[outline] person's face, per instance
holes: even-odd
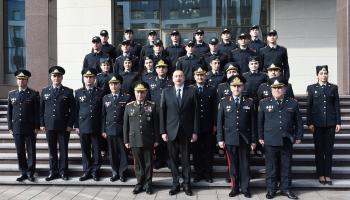
[[[26,79],[18,78],[16,81],[18,87],[22,88],[26,88],[28,83],[28,79]]]
[[[92,87],[94,85],[96,78],[95,76],[84,76],[83,81],[84,79],[84,84],[87,86]]]
[[[259,66],[259,62],[257,61],[250,61],[249,64],[249,69],[252,71],[256,71],[257,70]]]
[[[227,75],[226,73],[227,79],[234,75],[238,75],[238,72],[235,70],[231,70],[227,71]]]
[[[271,88],[272,94],[273,97],[277,99],[282,99],[284,95],[285,91],[285,87],[278,87],[276,88]]]
[[[160,53],[162,50],[163,49],[161,45],[155,45],[154,44],[153,49],[156,54],[160,54]]]
[[[100,67],[103,72],[107,72],[111,69],[110,68],[109,64],[105,63],[102,63],[100,66]]]
[[[220,45],[216,44],[209,44],[210,51],[215,52],[219,51],[218,50],[218,46]]]
[[[100,36],[101,38],[102,43],[107,43],[109,38],[109,36]]]
[[[204,84],[206,80],[206,75],[204,74],[195,74],[194,76],[196,83],[200,84]]]
[[[130,32],[126,32],[128,33],[124,33],[124,38],[127,40],[132,40],[133,38],[133,34]]]
[[[162,77],[166,76],[168,70],[167,67],[157,67],[156,70],[156,74],[157,72],[158,76]]]
[[[128,45],[123,45],[122,44],[121,49],[123,53],[128,53],[130,48],[130,46]]]
[[[232,92],[233,95],[236,96],[240,96],[243,90],[244,86],[242,85],[233,85],[235,86],[230,86],[230,88]]]
[[[195,37],[196,41],[201,42],[203,42],[204,36],[204,34],[195,34]]]
[[[124,65],[123,65],[125,70],[126,70],[130,71],[132,67],[132,62],[128,60],[126,60],[125,62],[124,60]]]
[[[241,46],[246,46],[247,45],[249,40],[245,38],[240,39],[239,37],[238,42],[238,44]]]
[[[192,54],[194,50],[195,47],[193,46],[186,46],[185,48],[187,53],[190,54]]]
[[[63,75],[59,74],[51,74],[51,80],[53,85],[57,86],[61,84],[63,79]]]
[[[278,36],[276,35],[271,34],[273,35],[268,35],[267,38],[268,43],[274,44],[277,42]]]
[[[94,50],[100,50],[102,46],[102,43],[98,42],[93,42],[93,46],[92,44]]]
[[[140,102],[144,101],[147,94],[147,91],[134,91],[135,96],[136,100]]]
[[[109,87],[112,93],[114,94],[119,92],[121,88],[121,84],[119,83],[109,83]]]
[[[145,65],[146,69],[151,70],[153,69],[153,61],[150,59],[146,59],[145,61]]]
[[[220,67],[220,61],[216,60],[212,60],[214,61],[211,61],[210,65],[211,67],[214,71],[218,71]]]
[[[173,43],[179,43],[180,39],[180,36],[178,35],[171,35],[171,39]]]
[[[251,37],[258,37],[259,35],[259,29],[253,29],[249,31],[251,32],[250,33]]]
[[[320,70],[318,74],[318,80],[321,82],[327,82],[328,80],[328,72],[325,70]]]
[[[222,40],[227,41],[231,39],[231,37],[230,33],[226,32],[224,33],[222,33],[221,38]]]
[[[153,34],[149,35],[148,38],[149,42],[154,42],[156,39],[157,35]]]
[[[182,86],[184,83],[185,78],[184,77],[184,73],[182,71],[178,70],[176,70],[175,72],[174,70],[173,77],[173,81],[176,86]]]
[[[269,78],[278,77],[282,74],[281,73],[280,70],[276,69],[272,69],[274,70],[268,70],[268,74],[267,72]]]

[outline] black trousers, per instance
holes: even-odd
[[[283,140],[283,146],[275,146],[265,145],[265,154],[266,176],[266,181],[267,191],[272,192],[277,192],[278,177],[278,173],[280,173],[280,183],[279,187],[281,191],[286,191],[290,189],[291,180],[290,176],[291,166],[292,155],[293,145],[289,139],[285,138]]]
[[[46,132],[47,142],[48,142],[49,156],[50,173],[53,174],[61,174],[61,175],[66,173],[68,169],[68,145],[70,136],[70,132],[50,130]],[[59,155],[59,159],[58,156],[58,149],[59,147]],[[58,143],[58,148],[57,149],[57,145]]]
[[[335,135],[335,126],[331,126],[333,127],[315,127],[315,131],[313,135],[315,147],[315,155],[316,169],[318,177],[321,176],[331,177],[332,165],[332,160],[334,143]]]
[[[165,166],[165,164],[169,162],[169,155],[167,147],[167,143],[160,139],[159,144],[155,149],[155,162],[154,160],[155,167],[161,167]]]
[[[107,138],[108,146],[109,158],[111,166],[112,171],[112,175],[126,176],[128,167],[128,157],[124,146],[123,139],[122,137],[112,136],[108,136]]]
[[[181,154],[181,160],[182,172],[184,183],[183,181],[183,186],[190,186],[190,175],[191,171],[190,166],[190,141],[188,137],[180,133],[178,133],[177,137],[172,141],[168,141],[168,149],[170,161],[169,160],[170,166],[170,167],[173,179],[173,185],[178,187],[179,183],[180,174],[178,169],[177,162],[179,159],[179,154]]]
[[[231,180],[231,189],[238,191],[240,187],[242,191],[243,192],[249,192],[250,174],[249,156],[250,150],[250,145],[245,143],[242,138],[239,146],[227,145],[226,146],[226,151],[229,168],[229,172]]]
[[[132,152],[134,159],[134,169],[137,180],[137,184],[139,185],[143,185],[145,188],[150,187],[151,187],[152,183],[153,167],[153,147],[134,147],[132,148]]]
[[[16,146],[19,169],[22,175],[32,175],[35,173],[36,159],[36,136],[34,132],[31,134],[15,134],[13,135],[15,142],[15,146]]]
[[[84,133],[80,133],[80,139],[82,154],[83,170],[85,174],[97,174],[99,171],[101,164],[100,142],[99,140],[101,135],[92,133],[88,134]]]
[[[200,133],[198,136],[198,141],[192,144],[193,158],[193,163],[195,171],[197,176],[199,176],[207,178],[211,178],[213,169],[212,168],[213,164],[213,160],[215,145],[215,137],[212,133],[208,132],[209,133]]]

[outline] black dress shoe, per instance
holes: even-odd
[[[290,199],[298,199],[298,197],[291,192],[289,191],[285,191],[280,193],[282,194],[280,195],[288,197]]]
[[[29,177],[25,174],[22,175],[16,179],[16,181],[21,182],[27,179]]]
[[[35,177],[33,175],[29,175],[28,178],[29,181],[31,182],[35,182]]]
[[[127,181],[127,177],[125,176],[121,176],[120,179],[121,182],[126,182]]]
[[[178,192],[179,194],[180,188],[179,186],[174,186],[170,189],[169,194],[170,195],[176,195]]]
[[[111,182],[117,181],[120,177],[118,176],[120,175],[113,175],[110,179]]]
[[[194,183],[196,183],[200,181],[202,179],[201,176],[195,176],[193,180]]]
[[[85,174],[79,178],[79,181],[85,181],[92,178],[92,175],[90,174]]]
[[[150,195],[154,193],[153,192],[152,186],[151,188],[150,186],[146,188],[146,193]]]
[[[61,177],[57,174],[50,174],[49,176],[44,179],[47,181],[51,181],[59,178]]]
[[[231,178],[227,177],[228,178],[225,178],[226,183],[230,183],[231,182]]]
[[[333,182],[330,180],[325,180],[325,184],[329,185],[333,185]]]
[[[326,181],[324,180],[319,180],[319,182],[320,184],[325,185],[326,183]]]
[[[61,174],[61,179],[65,181],[68,181],[69,179],[69,177],[65,174]]]
[[[187,187],[183,187],[183,190],[187,196],[192,196],[193,194],[193,193],[190,187],[186,186]]]
[[[250,192],[248,190],[247,192],[243,192],[244,197],[249,198],[253,197],[252,196]]]
[[[92,175],[93,180],[96,181],[100,181],[100,179],[99,175]]]
[[[133,194],[137,194],[141,192],[142,192],[143,188],[142,189],[142,185],[136,185],[133,191],[132,192]]]
[[[239,193],[239,191],[235,189],[234,189],[230,191],[229,196],[230,197],[234,197],[238,195]]]
[[[268,199],[273,199],[275,197],[276,193],[272,192],[267,192],[266,197]]]
[[[205,181],[209,183],[213,183],[213,179],[210,177],[206,178],[205,177]]]

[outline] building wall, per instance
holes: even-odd
[[[336,11],[336,0],[271,0],[271,27],[277,29],[279,36],[278,44],[287,47],[288,51],[291,74],[290,81],[296,94],[305,94],[307,85],[316,82],[315,65],[329,65],[330,77],[330,82],[337,83],[337,44]]]
[[[84,56],[91,51],[91,40],[93,36],[99,35],[100,30],[105,29],[111,33],[112,18],[111,9],[112,11],[111,0],[59,0],[57,3],[57,64],[65,68],[67,73],[65,74],[63,84],[75,89],[82,86],[80,73],[82,68]]]

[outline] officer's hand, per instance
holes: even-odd
[[[198,137],[199,136],[195,133],[192,134],[191,143],[192,143],[197,141]]]
[[[104,139],[108,138],[107,137],[107,136],[106,132],[104,132],[101,134]]]
[[[262,145],[264,145],[264,140],[263,139],[259,139],[259,143]]]
[[[128,143],[126,143],[125,146],[128,150],[130,148],[130,144]]]
[[[251,150],[254,150],[256,147],[256,143],[252,143],[251,146]]]
[[[156,147],[160,144],[157,142],[156,142],[154,143],[154,147]]]
[[[220,148],[224,149],[225,145],[223,141],[219,141],[221,142],[218,142]]]
[[[79,136],[80,132],[79,128],[75,128],[76,133],[77,133]]]
[[[309,128],[310,129],[313,134],[314,132],[314,125],[310,125]]]
[[[337,133],[341,130],[341,125],[337,124],[335,130],[336,134]]]
[[[40,129],[41,131],[45,131],[45,127],[40,127]]]
[[[295,139],[295,144],[300,144],[301,142],[300,138],[299,140],[298,138],[296,141]]]
[[[162,134],[162,137],[163,141],[167,142],[168,141],[168,137],[166,133]]]
[[[13,132],[11,128],[9,131],[9,132],[12,136],[13,134]]]
[[[67,127],[66,130],[69,134],[72,130],[72,128],[71,127]]]

